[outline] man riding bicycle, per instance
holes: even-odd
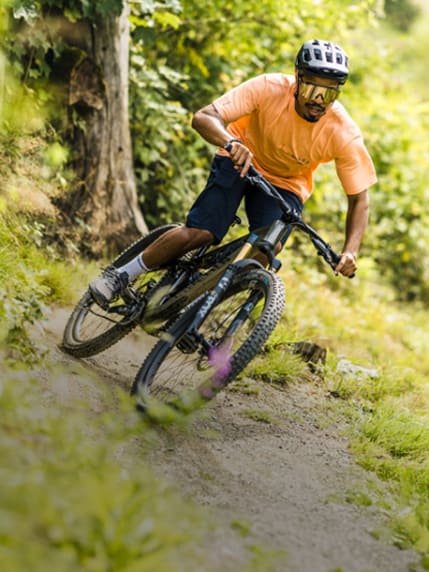
[[[369,203],[368,188],[376,182],[375,170],[359,129],[337,98],[348,77],[348,58],[341,47],[328,41],[311,40],[304,43],[297,54],[294,75],[271,73],[261,75],[244,82],[194,114],[192,125],[204,139],[218,147],[205,188],[190,209],[184,226],[174,228],[161,236],[132,261],[117,269],[110,267],[90,283],[90,290],[96,302],[103,306],[109,303],[143,272],[159,267],[204,244],[220,242],[225,235],[243,198],[251,231],[269,224],[282,215],[275,200],[260,193],[247,183],[245,176],[252,163],[276,187],[291,207],[301,212],[304,203],[312,194],[312,172],[323,162],[335,161],[336,171],[348,200],[345,237],[340,260],[335,270],[345,276],[352,276],[357,270],[356,260],[368,221]]]

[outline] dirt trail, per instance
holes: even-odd
[[[383,513],[377,506],[359,506],[345,501],[353,493],[365,492],[367,480],[373,477],[356,466],[348,450],[347,439],[327,419],[328,398],[316,383],[290,386],[284,389],[247,380],[259,390],[259,394],[229,390],[219,395],[215,402],[196,417],[191,430],[175,429],[158,431],[154,437],[157,446],[148,454],[154,470],[181,492],[207,508],[220,525],[213,541],[219,571],[239,570],[243,542],[231,533],[231,524],[246,536],[246,543],[286,553],[274,569],[279,572],[399,572],[418,571],[418,556],[412,551],[400,550],[388,542]],[[81,361],[85,368],[95,373],[106,383],[128,388],[142,358],[143,333],[133,333],[114,347],[97,357]],[[56,349],[68,313],[61,311],[53,314],[44,325],[46,342],[51,352],[52,359],[64,363],[77,363]],[[379,531],[386,540],[376,540],[374,531]],[[261,572],[272,569],[261,564]]]

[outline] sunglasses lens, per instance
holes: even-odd
[[[334,88],[326,88],[325,97],[324,95],[324,100],[326,103],[330,103],[334,101],[338,96],[338,90]]]
[[[321,97],[324,103],[328,104],[334,101],[338,97],[339,93],[338,88],[321,86],[316,84],[305,82],[302,79],[299,83],[299,91],[300,95],[306,99],[315,100]]]

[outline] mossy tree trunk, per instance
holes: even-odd
[[[133,166],[128,110],[129,27],[127,5],[120,16],[107,16],[89,24],[82,35],[86,45],[71,74],[69,104],[73,114],[73,144],[76,154],[74,163],[79,179],[79,187],[74,194],[70,212],[81,219],[87,228],[85,242],[95,254],[110,254],[127,245],[138,236],[148,231],[138,204]]]

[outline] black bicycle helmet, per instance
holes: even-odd
[[[349,73],[348,66],[348,57],[341,47],[331,42],[327,41],[314,39],[304,43],[298,52],[295,63],[296,68],[300,71],[307,72],[320,77],[337,80],[343,84],[347,79]]]

